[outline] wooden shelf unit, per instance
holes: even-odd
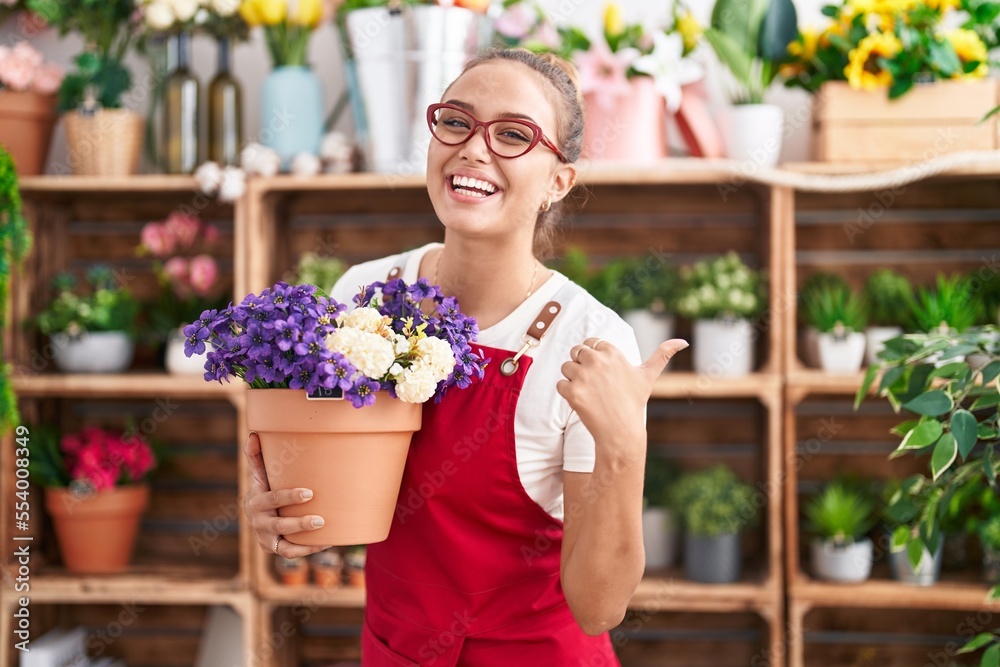
[[[905,636],[911,617],[893,622],[897,615],[920,609],[928,620],[921,632],[950,636],[961,645],[952,612],[996,611],[1000,605],[987,601],[988,586],[977,579],[978,563],[971,572],[945,572],[937,584],[923,588],[890,580],[883,558],[877,559],[874,577],[860,584],[838,584],[815,580],[808,572],[808,555],[801,527],[801,498],[840,471],[878,479],[928,472],[927,458],[904,457],[889,462],[887,456],[899,442],[888,430],[906,417],[893,413],[887,401],[874,397],[874,386],[857,412],[851,406],[864,374],[832,375],[806,365],[795,296],[804,279],[816,270],[841,274],[856,288],[876,268],[887,267],[899,271],[918,284],[931,284],[935,274],[991,267],[1000,248],[1000,169],[977,166],[876,192],[830,193],[794,191],[793,215],[788,221],[781,253],[788,311],[783,318],[784,396],[783,459],[788,667],[858,664],[858,660],[872,660],[871,664],[908,664],[929,650],[914,655],[914,638]],[[803,164],[791,168],[815,174],[857,173],[863,169],[845,165]]]

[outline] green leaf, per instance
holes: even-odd
[[[1000,667],[1000,644],[994,644],[984,651],[981,661],[981,667]]]
[[[747,61],[752,60],[758,52],[759,35],[764,18],[771,0],[716,0],[710,19],[710,30],[724,34]],[[708,29],[704,36],[708,38]],[[713,49],[717,46],[712,43]]]
[[[904,438],[900,445],[900,449],[919,449],[935,443],[941,436],[943,432],[942,424],[938,420],[930,418],[923,418]]]
[[[978,423],[975,417],[968,411],[963,409],[959,409],[952,415],[951,422],[951,431],[956,441],[959,453],[964,461],[975,445],[978,439],[977,435],[978,427]]]
[[[995,488],[997,483],[995,473],[994,467],[992,463],[992,458],[988,453],[983,459],[983,472],[989,484],[992,488]]]
[[[867,369],[862,382],[855,396],[854,409],[857,410],[864,399],[867,395],[872,384],[880,369],[878,366],[869,366]]]
[[[917,396],[911,400],[903,404],[903,407],[915,413],[934,417],[945,413],[951,410],[953,406],[952,398],[942,390],[932,390]]]
[[[731,37],[725,33],[712,29],[707,29],[703,34],[704,38],[709,42],[719,59],[731,72],[736,80],[744,87],[749,87],[751,75],[752,60]]]
[[[904,403],[915,398],[931,387],[931,374],[935,368],[932,364],[920,364],[912,368],[907,385],[906,394],[900,397]]]
[[[975,399],[971,407],[973,411],[984,408],[1000,405],[1000,393],[995,389],[990,389]]]
[[[991,588],[988,594],[988,600],[1000,600],[1000,585],[996,585]]]
[[[925,547],[923,540],[918,537],[910,539],[907,543],[906,548],[907,556],[912,567],[916,569],[921,561]]]
[[[946,378],[954,378],[969,367],[965,362],[951,362],[933,370],[930,375],[931,378],[939,377]]]
[[[964,646],[957,651],[959,654],[972,652],[985,646],[994,640],[994,634],[987,632],[978,635],[969,640]]]
[[[1000,374],[1000,360],[989,362],[982,370],[982,384],[988,384],[998,377]]]
[[[784,60],[787,56],[787,45],[796,38],[798,31],[798,23],[795,6],[791,0],[771,0],[761,23],[758,44],[757,52],[762,59],[774,62]]]
[[[903,548],[907,543],[910,537],[910,531],[908,527],[904,526],[898,526],[893,532],[891,550],[897,551]]]
[[[967,344],[964,343],[951,346],[942,351],[941,355],[941,359],[948,359],[961,356],[962,357],[975,352],[979,349],[977,345]],[[964,362],[958,362],[964,364]]]
[[[940,40],[931,38],[928,45],[931,63],[944,77],[950,77],[961,70],[962,64],[949,40],[944,39]]]
[[[894,385],[906,373],[906,366],[902,365],[889,368],[883,375],[880,382],[878,391],[880,394]]]
[[[908,433],[920,423],[921,419],[910,419],[912,420],[907,420],[897,425],[890,430],[890,432],[901,437],[905,437]]]
[[[941,474],[950,467],[955,460],[958,452],[958,447],[954,437],[951,433],[945,433],[940,438],[934,448],[931,458],[931,470],[935,482]]]
[[[998,437],[1000,432],[986,424],[977,424],[977,438],[980,440],[991,440]]]

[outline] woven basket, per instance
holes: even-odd
[[[133,111],[122,109],[101,109],[91,116],[85,116],[77,112],[65,113],[67,142],[69,151],[69,161],[75,175],[114,176],[128,176],[136,172],[142,146],[143,132],[143,117]]]

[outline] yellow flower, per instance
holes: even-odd
[[[960,5],[960,0],[924,0],[925,5],[932,9],[937,10],[943,13],[954,9],[958,9]]]
[[[683,42],[684,50],[689,52],[696,47],[702,34],[704,29],[697,20],[689,11],[677,18],[676,27],[678,33],[682,36]]]
[[[901,44],[898,38],[892,33],[874,33],[863,38],[856,48],[851,50],[849,54],[849,62],[844,71],[845,76],[852,88],[873,91],[892,83],[892,73],[881,69],[876,61],[880,57],[891,57],[897,54],[901,48]]]
[[[277,25],[286,20],[288,7],[287,0],[256,0],[256,8],[263,24],[269,26]]]
[[[620,35],[625,31],[621,8],[617,3],[612,2],[606,5],[604,15],[604,22],[605,34],[613,36]]]
[[[311,28],[315,28],[319,23],[321,19],[323,9],[322,0],[298,0],[294,13],[289,17],[290,23]]]
[[[987,62],[988,54],[986,45],[975,31],[963,29],[955,29],[945,34],[948,40],[963,63],[974,62],[981,63],[976,69],[967,74],[958,74],[957,77],[982,78],[988,75],[989,69]]]
[[[240,15],[245,22],[252,28],[259,26],[262,21],[261,17],[257,8],[257,4],[256,0],[245,0],[240,4],[239,11]]]
[[[799,36],[788,45],[787,52],[797,60],[805,62],[811,61],[815,56],[819,42],[819,36],[815,29],[807,28],[805,30],[801,30]]]

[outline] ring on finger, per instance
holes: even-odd
[[[273,551],[277,556],[278,552],[278,548],[280,544],[282,538],[279,534],[279,537],[278,535],[274,544]]]
[[[602,338],[597,338],[595,342],[590,347],[594,350],[599,352],[598,348],[601,343],[602,343],[606,341]]]
[[[575,351],[575,355],[573,356],[573,360],[575,363],[579,363],[579,358],[583,348],[582,346],[578,347],[577,347]]]

